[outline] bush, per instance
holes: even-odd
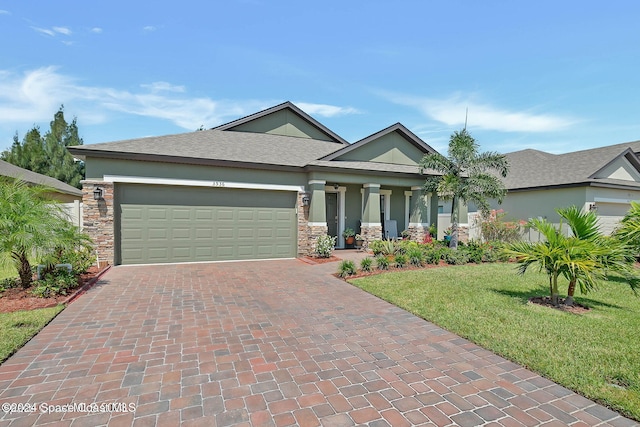
[[[436,265],[439,263],[442,258],[442,254],[444,249],[438,246],[425,246],[423,252],[424,255],[423,258],[426,263]]]
[[[484,261],[484,255],[486,251],[487,245],[472,240],[468,244],[463,250],[467,255],[470,261],[479,264]]]
[[[374,255],[394,255],[398,249],[397,244],[392,240],[375,240],[369,244],[369,247],[372,251]]]
[[[35,286],[31,291],[32,294],[38,297],[45,298],[60,295],[67,295],[68,291],[72,290],[78,286],[78,281],[76,275],[65,270],[58,270],[53,273],[46,274],[44,278],[35,282]]]
[[[390,263],[389,259],[386,256],[382,255],[378,255],[376,258],[376,262],[378,269],[383,270],[388,270]]]
[[[0,280],[0,293],[5,291],[5,290],[18,287],[20,283],[18,278],[6,278]]]
[[[338,272],[339,276],[343,278],[347,277],[351,275],[355,275],[357,273],[357,269],[355,264],[354,261],[348,260],[343,260],[339,265]]]
[[[77,275],[83,274],[96,263],[96,257],[94,251],[91,247],[84,247],[80,249],[68,251],[63,254],[59,263],[67,263],[72,265],[72,272]]]
[[[323,258],[327,258],[331,257],[332,253],[335,248],[336,241],[336,237],[327,235],[322,235],[317,238],[315,252],[318,257]]]
[[[367,258],[362,259],[360,265],[361,270],[364,272],[371,272],[373,268],[373,259],[369,257],[365,257]]]
[[[395,261],[396,267],[400,268],[404,268],[407,264],[407,256],[404,254],[397,254],[395,257]]]
[[[444,254],[443,258],[446,263],[450,265],[463,265],[469,263],[469,257],[467,251],[459,250],[454,250],[448,249]]]
[[[499,210],[492,210],[488,217],[481,218],[481,233],[484,241],[499,241],[507,243],[515,242],[521,240],[524,232],[524,227],[526,223],[523,221],[514,222],[504,220],[506,213],[501,209]]]
[[[415,247],[417,248],[412,248],[408,249],[406,254],[408,258],[409,264],[410,264],[417,267],[422,266],[424,258],[423,250],[419,247]]]

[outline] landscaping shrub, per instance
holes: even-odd
[[[32,294],[38,297],[45,298],[61,295],[67,295],[68,291],[72,290],[78,286],[78,279],[73,273],[66,270],[61,269],[51,273],[46,274],[44,278],[35,282],[35,286],[31,291]]]
[[[20,282],[18,278],[13,278],[9,277],[11,278],[0,279],[0,293],[8,289],[14,288],[18,287]]]
[[[385,256],[393,255],[397,252],[398,248],[395,241],[391,240],[377,240],[370,243],[369,247],[372,251],[374,255],[387,255]]]
[[[382,253],[382,244],[383,246],[382,240],[375,240],[370,242],[368,247],[372,252],[374,256],[376,256]]]
[[[502,209],[498,210],[492,210],[488,217],[483,217],[481,220],[481,234],[484,241],[499,241],[507,243],[514,242],[521,240],[523,235],[526,222],[524,221],[504,221],[506,214]]]
[[[441,261],[443,255],[443,251],[447,249],[436,245],[425,245],[423,251],[424,256],[423,258],[426,263],[436,265]]]
[[[484,255],[486,251],[486,245],[480,242],[475,241],[471,240],[468,244],[463,250],[467,255],[469,259],[469,262],[480,264],[484,261]]]
[[[418,245],[417,247],[408,249],[406,255],[407,255],[409,264],[416,267],[422,266],[424,258],[424,255],[422,250]]]
[[[344,278],[357,273],[357,269],[355,264],[354,261],[350,260],[343,260],[339,265],[338,272],[339,276]]]
[[[83,274],[96,263],[96,257],[93,248],[89,247],[80,248],[82,249],[65,251],[59,263],[68,263],[72,265],[72,272],[77,275]]]
[[[381,254],[381,255],[376,256],[376,264],[378,269],[383,270],[388,270],[390,263],[389,259],[385,256]]]
[[[397,251],[398,253],[407,254],[411,251],[416,249],[420,249],[420,244],[414,241],[408,240],[402,240],[397,243]]]
[[[369,257],[365,257],[367,258],[362,259],[360,263],[360,267],[363,272],[371,272],[373,268],[373,259]]]
[[[469,263],[469,258],[468,253],[464,250],[457,250],[447,249],[444,253],[443,259],[447,264],[452,265],[463,265]]]
[[[327,235],[322,235],[317,238],[315,252],[318,257],[323,258],[327,258],[331,257],[332,253],[335,248],[336,241],[336,237]]]
[[[396,267],[401,268],[402,268],[406,267],[407,263],[407,256],[404,254],[400,253],[395,256],[395,263]]]

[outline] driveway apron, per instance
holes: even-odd
[[[0,426],[45,425],[50,423],[57,426],[140,425],[350,426],[355,425],[386,426],[432,425],[551,426],[631,426],[637,424],[526,369],[331,276],[338,264],[310,265],[298,260],[125,267],[114,267],[96,286],[69,306],[37,336],[0,367]]]

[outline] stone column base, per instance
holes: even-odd
[[[326,235],[328,231],[328,227],[326,226],[307,226],[307,234],[308,242],[306,246],[307,250],[306,256],[311,256],[315,255],[316,251],[316,246],[317,240],[319,236]]]
[[[378,240],[382,240],[382,225],[377,225],[369,226],[361,225],[361,229],[360,234],[363,239],[363,244],[362,246],[363,250],[367,250],[371,241]]]
[[[425,237],[429,234],[429,228],[419,225],[410,225],[407,230],[409,233],[409,239],[416,242],[420,243],[424,242]]]

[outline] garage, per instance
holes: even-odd
[[[157,185],[129,184],[118,184],[115,188],[115,196],[117,205],[115,226],[117,246],[116,257],[118,264],[141,264],[287,258],[296,256],[297,248],[296,193],[289,191],[276,191]]]
[[[630,208],[630,203],[616,203],[597,201],[597,212],[601,229],[604,234],[611,234],[618,225]]]

